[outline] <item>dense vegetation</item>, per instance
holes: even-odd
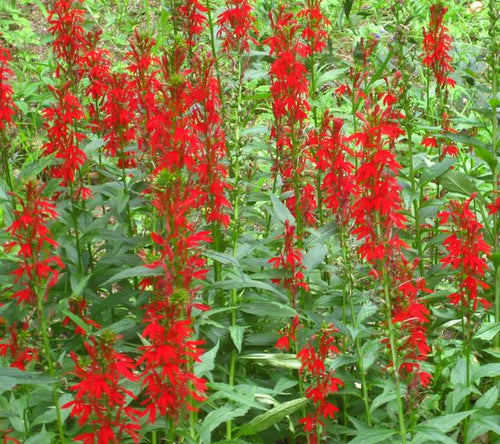
[[[0,434],[3,443],[311,443],[500,443],[500,269],[499,218],[500,18],[497,0],[434,3],[420,0],[304,0],[300,2],[230,0],[1,0],[0,7]]]

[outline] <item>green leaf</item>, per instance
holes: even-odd
[[[497,378],[500,374],[500,363],[496,363],[492,364],[487,364],[480,367],[476,369],[473,373],[473,380],[478,381],[478,383],[480,379],[484,377],[493,378]]]
[[[374,444],[382,442],[387,440],[395,434],[396,434],[396,431],[388,429],[380,428],[372,428],[362,432],[356,436],[353,440],[349,441],[350,444]]]
[[[499,389],[497,386],[493,386],[480,398],[476,401],[475,407],[478,408],[492,409],[497,403],[499,395]]]
[[[417,429],[418,431],[415,436],[411,442],[411,444],[433,443],[456,444],[455,440],[449,437],[441,431],[437,429],[426,427],[418,427]]]
[[[224,253],[213,251],[206,251],[204,254],[206,257],[225,265],[232,265],[237,268],[239,269],[240,265],[237,259],[232,255],[231,255]]]
[[[0,394],[11,389],[16,385],[22,385],[26,384],[31,385],[37,385],[45,387],[53,383],[53,379],[41,373],[36,372],[22,371],[16,368],[4,367],[0,367]]]
[[[202,423],[200,433],[202,442],[208,444],[211,442],[210,436],[212,431],[216,429],[219,425],[237,417],[244,416],[250,408],[248,407],[242,407],[235,409],[234,406],[235,405],[227,404],[215,410],[214,410],[207,414]]]
[[[473,416],[467,437],[467,443],[471,442],[480,435],[492,431],[498,435],[500,435],[500,415],[486,415],[475,413]]]
[[[50,165],[54,162],[55,155],[49,155],[40,159],[36,159],[30,162],[25,163],[21,169],[19,176],[20,179],[23,179],[35,177],[38,175]]]
[[[90,333],[92,329],[92,327],[84,322],[81,318],[74,313],[72,312],[68,309],[63,309],[62,312],[63,315],[70,318],[76,325],[83,329],[86,333]]]
[[[475,150],[476,155],[482,160],[490,167],[491,171],[495,171],[498,161],[496,160],[488,149],[484,147],[476,147]]]
[[[194,374],[198,377],[206,376],[209,377],[211,376],[211,372],[215,367],[215,359],[221,342],[217,342],[213,348],[203,354],[200,358],[200,362],[196,362],[194,365]]]
[[[274,407],[268,411],[254,418],[249,422],[241,427],[237,435],[238,436],[247,436],[254,435],[262,431],[263,431],[282,420],[307,404],[308,400],[307,398],[299,398],[281,404]]]
[[[372,413],[379,407],[385,404],[396,399],[397,395],[393,384],[388,383],[384,388],[383,392],[379,395],[373,399],[370,408],[370,412]]]
[[[343,5],[343,9],[345,14],[347,18],[349,18],[352,7],[354,3],[354,0],[344,0]]]
[[[239,353],[241,353],[242,346],[245,328],[241,326],[235,325],[228,327],[230,334],[232,340],[235,346]]]
[[[211,401],[217,400],[221,398],[225,398],[229,400],[233,401],[243,406],[260,410],[267,410],[261,403],[257,402],[251,394],[251,389],[249,392],[248,386],[244,386],[242,389],[237,386],[230,386],[229,384],[221,383],[209,383],[208,386],[215,391],[210,397]],[[255,390],[258,388],[254,385],[253,388]]]
[[[55,406],[51,406],[41,414],[37,416],[33,422],[33,425],[45,424],[49,424],[56,421],[57,417]],[[63,394],[59,400],[59,405],[61,406],[69,402],[73,399],[73,396],[69,394]],[[61,409],[61,418],[63,422],[67,419],[71,412],[70,407],[65,409]]]
[[[205,288],[212,289],[223,289],[227,290],[249,288],[256,288],[268,291],[278,295],[282,297],[282,293],[275,287],[265,282],[260,281],[251,279],[243,275],[240,279],[230,279],[222,281],[217,282],[209,285]]]
[[[466,196],[469,196],[474,193],[477,193],[478,190],[474,184],[465,173],[455,170],[451,170],[440,176],[439,182],[447,191],[452,192]]]
[[[29,438],[23,443],[27,444],[51,444],[54,434],[53,432],[49,432],[45,429],[45,425],[44,425],[39,433],[37,433]]]
[[[211,444],[251,444],[247,441],[245,441],[240,439],[236,439],[234,440],[228,440],[218,441]]]
[[[287,305],[277,302],[258,301],[249,303],[240,306],[240,310],[246,313],[249,313],[258,316],[281,317],[292,317],[296,316],[297,312],[291,307]]]
[[[481,339],[486,341],[490,341],[495,337],[498,332],[500,332],[500,322],[485,322],[485,323],[481,325],[474,337],[476,339]]]
[[[257,353],[241,356],[240,359],[251,359],[265,362],[275,367],[293,369],[300,369],[301,363],[299,359],[297,359],[295,354],[289,354],[281,353],[283,354],[263,353]]]
[[[76,274],[72,274],[70,277],[70,283],[72,291],[74,296],[81,296],[83,292],[83,291],[92,275],[90,274],[83,276]]]
[[[323,260],[328,252],[327,248],[322,244],[317,244],[310,249],[304,256],[302,261],[302,265],[308,270],[312,270],[316,268]]]
[[[270,196],[273,207],[274,213],[278,220],[284,224],[287,219],[291,224],[295,224],[295,219],[286,205],[277,198],[274,194],[270,193]]]
[[[429,167],[425,168],[420,178],[419,185],[420,187],[425,184],[437,178],[449,170],[452,165],[456,162],[456,159],[448,157],[441,161],[433,164]]]
[[[101,285],[105,286],[111,283],[130,278],[136,277],[158,276],[162,275],[162,271],[160,267],[152,269],[145,266],[142,265],[134,267],[122,271],[116,274]]]
[[[440,431],[444,433],[447,433],[451,431],[460,423],[474,412],[474,410],[469,410],[463,412],[455,413],[433,418],[426,421],[421,425],[425,426],[427,428],[432,428]]]

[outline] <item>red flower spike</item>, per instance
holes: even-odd
[[[441,87],[445,87],[449,86],[454,87],[456,82],[448,76],[455,71],[450,64],[452,59],[448,52],[451,50],[452,39],[448,32],[448,30],[444,24],[444,16],[448,9],[440,3],[436,3],[430,7],[430,21],[428,29],[423,29],[424,38],[423,45],[423,64],[431,69],[436,80]]]
[[[93,431],[78,435],[74,440],[86,443],[119,443],[127,434],[135,443],[139,442],[138,410],[129,406],[128,398],[136,399],[134,395],[121,384],[122,378],[132,381],[138,380],[138,376],[134,373],[135,367],[132,359],[114,349],[114,344],[118,338],[112,333],[103,330],[98,338],[93,336],[84,344],[89,362],[85,366],[72,351],[71,356],[75,364],[74,374],[80,382],[69,388],[76,392],[74,400],[64,404],[62,408],[72,408],[70,416],[78,418],[79,426],[89,426]]]
[[[309,443],[318,443],[321,439],[320,426],[324,426],[327,419],[333,419],[338,409],[335,405],[331,404],[328,400],[329,395],[336,393],[343,384],[341,380],[335,377],[333,370],[327,370],[325,363],[326,359],[332,357],[340,352],[334,344],[333,333],[337,331],[332,325],[322,328],[319,335],[314,335],[304,348],[297,353],[297,357],[301,362],[299,373],[305,382],[310,384],[306,387],[305,393],[306,397],[311,400],[314,405],[314,411],[308,414],[299,421],[304,426],[304,430],[308,435]]]
[[[448,255],[440,260],[442,264],[450,266],[452,270],[456,270],[459,284],[459,290],[448,297],[453,305],[467,305],[471,300],[474,312],[477,308],[478,301],[486,309],[490,308],[491,303],[480,296],[480,290],[490,288],[482,279],[488,267],[486,261],[483,256],[490,253],[491,248],[485,241],[482,233],[483,227],[469,207],[471,202],[475,197],[475,193],[463,203],[453,200],[449,202],[448,209],[438,215],[442,224],[447,224],[449,235],[444,242]]]
[[[208,9],[197,0],[183,0],[178,8],[178,20],[180,27],[186,34],[186,43],[191,46],[194,46],[196,42],[195,37],[201,34],[207,23],[207,19],[205,15]]]
[[[250,51],[249,41],[258,46],[257,39],[250,34],[259,35],[255,24],[255,17],[252,16],[253,9],[248,0],[226,0],[225,9],[218,17],[217,23],[219,27],[218,37],[222,37],[223,43],[222,45],[224,52],[228,53],[233,50],[240,54]]]
[[[285,222],[285,232],[283,236],[284,242],[280,255],[269,260],[268,263],[272,264],[273,268],[286,270],[288,276],[286,278],[273,280],[274,282],[282,285],[290,292],[292,307],[296,306],[296,300],[298,289],[301,288],[308,291],[308,286],[304,279],[302,262],[303,256],[302,251],[295,247],[296,236],[295,233],[295,227],[287,219]]]
[[[309,132],[308,142],[317,168],[325,173],[321,187],[324,193],[324,202],[327,207],[342,225],[346,224],[350,221],[351,201],[355,191],[354,182],[354,165],[348,160],[348,156],[352,156],[353,152],[347,146],[346,139],[342,134],[342,127],[345,121],[332,117],[327,110],[324,115],[321,128],[319,134],[314,131]]]
[[[328,40],[328,33],[326,29],[331,23],[323,14],[321,10],[321,0],[305,0],[305,7],[298,13],[298,17],[303,19],[305,22],[305,26],[302,32],[302,37],[306,44],[306,48],[305,52],[309,56],[313,54],[322,52],[326,46],[327,38]]]
[[[56,103],[42,111],[49,141],[42,146],[43,151],[46,156],[55,152],[55,156],[59,163],[49,169],[53,176],[61,179],[61,185],[65,186],[70,183],[74,182],[76,173],[82,166],[85,162],[87,158],[86,154],[79,148],[79,143],[86,137],[76,130],[77,125],[85,116],[81,105],[77,98],[71,93],[69,81],[58,89],[51,88],[56,100]]]
[[[0,133],[3,132],[6,127],[13,124],[12,118],[15,114],[17,108],[12,98],[13,92],[11,85],[9,83],[10,78],[13,76],[13,72],[9,67],[11,60],[11,56],[9,50],[0,46]],[[2,149],[6,149],[4,146]]]
[[[52,44],[52,48],[55,55],[60,58],[63,63],[59,63],[56,69],[56,77],[60,77],[62,68],[68,78],[76,82],[81,78],[83,72],[81,66],[81,60],[82,54],[88,45],[83,27],[84,18],[86,11],[77,7],[83,0],[57,0],[54,4],[53,9],[48,12],[49,31],[54,37]]]
[[[16,324],[7,327],[3,318],[0,318],[0,325],[8,330],[0,342],[0,355],[9,358],[10,362],[9,366],[13,368],[17,368],[24,371],[29,363],[33,361],[38,361],[38,352],[35,348],[29,347],[25,338],[24,331],[24,326],[20,333]]]
[[[20,209],[13,209],[14,221],[6,230],[11,236],[13,240],[3,245],[7,253],[17,247],[17,255],[19,259],[18,266],[12,273],[15,277],[14,281],[20,288],[12,295],[19,303],[34,305],[37,301],[37,292],[44,288],[46,293],[57,283],[59,272],[64,266],[58,256],[53,255],[52,250],[57,246],[47,226],[48,222],[57,217],[54,205],[42,197],[43,187],[31,181],[26,184],[26,194],[24,198],[13,193]]]
[[[196,57],[192,60],[193,66],[192,70],[194,78],[189,92],[195,104],[194,110],[192,114],[192,123],[198,139],[196,156],[197,160],[197,165],[195,169],[203,194],[198,204],[206,206],[206,222],[214,222],[227,227],[230,220],[229,216],[226,212],[231,206],[226,194],[230,186],[225,180],[228,174],[223,162],[227,153],[225,135],[222,125],[220,95],[220,86],[213,70],[214,61],[210,59],[202,59]]]
[[[281,350],[290,351],[291,341],[297,343],[296,331],[301,327],[300,320],[297,314],[294,319],[285,327],[279,331],[280,337],[276,343],[275,347]]]

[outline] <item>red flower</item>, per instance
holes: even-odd
[[[302,37],[306,43],[306,54],[310,56],[312,54],[321,52],[326,46],[328,36],[328,32],[325,28],[330,25],[330,21],[324,16],[321,10],[321,0],[305,0],[305,7],[298,13],[298,17],[305,19],[306,24],[302,32]]]
[[[354,165],[348,160],[348,156],[352,156],[353,152],[347,146],[345,137],[342,134],[342,127],[345,121],[333,117],[327,110],[325,113],[319,135],[314,131],[310,131],[308,142],[314,155],[314,160],[318,169],[326,173],[323,179],[321,187],[324,193],[324,202],[326,206],[333,214],[341,224],[347,224],[350,218],[351,202],[354,191],[354,176],[353,178]]]
[[[231,206],[226,194],[230,186],[225,180],[228,174],[223,162],[227,153],[225,135],[222,125],[220,95],[220,86],[216,77],[213,72],[214,61],[210,59],[201,59],[197,57],[192,60],[194,78],[189,92],[195,104],[191,119],[198,141],[196,154],[197,162],[196,171],[200,187],[203,192],[199,204],[206,206],[206,222],[215,222],[227,226],[230,220],[229,216],[226,212]]]
[[[328,399],[329,395],[336,393],[343,384],[341,380],[335,377],[333,370],[327,370],[325,363],[326,359],[331,358],[339,352],[334,343],[333,333],[337,331],[331,324],[329,327],[322,328],[319,336],[315,334],[308,343],[296,356],[302,363],[299,373],[308,385],[305,391],[306,397],[311,400],[315,407],[313,412],[308,414],[299,421],[304,425],[304,429],[309,436],[309,443],[317,443],[321,439],[318,429],[319,425],[324,426],[324,421],[329,418],[333,419],[338,409],[335,405],[331,404]]]
[[[178,21],[181,29],[187,34],[186,43],[191,46],[195,46],[195,37],[201,34],[207,21],[205,14],[207,12],[207,8],[201,4],[198,0],[183,0],[178,8]]]
[[[8,82],[13,75],[13,71],[9,67],[9,65],[11,58],[9,50],[0,46],[0,133],[4,131],[5,127],[12,124],[12,118],[14,115],[17,108],[12,99],[13,91],[11,86]],[[6,149],[4,146],[2,149]]]
[[[302,262],[303,256],[301,251],[295,247],[296,236],[295,235],[295,227],[287,219],[285,222],[285,232],[282,238],[284,238],[284,243],[280,255],[269,260],[268,262],[273,265],[273,268],[286,270],[287,276],[286,278],[273,280],[275,282],[283,285],[290,292],[292,306],[295,307],[298,288],[301,288],[307,291],[308,290],[308,286],[304,279]]]
[[[75,364],[75,369],[73,373],[80,381],[69,389],[76,392],[74,400],[64,404],[62,408],[72,407],[71,417],[77,417],[80,426],[90,425],[93,432],[80,434],[74,439],[86,443],[119,443],[127,434],[135,443],[139,442],[139,426],[137,420],[138,411],[134,408],[129,406],[129,398],[135,399],[134,394],[125,388],[121,382],[122,378],[131,381],[135,381],[139,379],[134,373],[135,366],[132,359],[114,349],[114,345],[118,337],[111,332],[103,331],[98,338],[92,336],[89,341],[84,344],[87,354],[88,363],[85,363],[71,351],[71,356]]]
[[[86,154],[79,148],[79,144],[85,137],[83,133],[78,132],[76,128],[79,122],[85,118],[84,113],[79,100],[71,93],[69,81],[58,89],[50,87],[56,99],[56,103],[42,111],[49,141],[42,146],[45,156],[54,153],[59,162],[50,168],[51,173],[54,177],[62,179],[61,185],[65,186],[75,181],[75,174],[85,162],[87,158]]]
[[[15,221],[5,230],[12,236],[13,240],[3,245],[7,252],[17,249],[18,267],[12,273],[15,277],[14,281],[21,287],[13,295],[17,300],[19,304],[36,304],[39,291],[44,291],[44,298],[48,297],[48,290],[56,284],[59,276],[59,269],[65,268],[59,257],[53,254],[52,250],[57,246],[47,226],[48,222],[57,217],[54,205],[42,197],[43,187],[31,181],[26,185],[26,198],[13,194],[20,208],[13,210]]]
[[[145,366],[141,376],[145,399],[141,404],[146,406],[145,414],[149,416],[149,421],[153,423],[158,415],[162,416],[166,415],[177,420],[185,409],[195,410],[193,401],[201,401],[205,399],[203,395],[206,389],[204,380],[195,376],[190,369],[192,362],[197,362],[201,353],[200,346],[202,342],[190,339],[193,333],[190,319],[185,317],[188,311],[182,306],[188,302],[188,291],[178,290],[167,299],[149,305],[144,321],[147,325],[142,336],[151,344],[141,347],[142,355],[137,364]]]
[[[423,29],[424,38],[423,45],[423,64],[431,69],[436,80],[441,87],[449,86],[453,87],[457,83],[448,76],[455,71],[450,64],[452,59],[449,53],[452,42],[452,37],[448,34],[448,30],[444,25],[444,16],[448,9],[440,3],[430,6],[430,11],[431,15],[428,29]]]
[[[483,256],[489,254],[491,248],[485,241],[482,233],[483,227],[469,207],[470,203],[475,196],[474,193],[468,200],[462,203],[454,200],[450,201],[448,210],[439,214],[440,223],[449,225],[449,235],[444,242],[448,255],[440,260],[445,265],[449,265],[453,270],[457,270],[457,276],[459,284],[459,290],[449,296],[451,304],[467,306],[471,300],[476,311],[478,301],[487,309],[492,304],[479,296],[480,290],[490,288],[482,279],[488,267]]]
[[[275,347],[282,350],[290,351],[291,341],[297,342],[296,333],[298,329],[301,325],[297,314],[294,319],[285,327],[279,332],[281,336],[276,343]]]
[[[27,364],[32,361],[38,361],[38,353],[37,348],[29,347],[26,338],[25,327],[19,332],[16,324],[7,327],[3,318],[0,318],[0,332],[4,338],[0,340],[0,356],[9,357],[11,361],[9,365],[10,367],[17,368],[24,371]]]
[[[219,25],[218,37],[222,36],[223,42],[223,50],[227,52],[234,50],[241,54],[241,53],[250,51],[249,41],[257,45],[257,41],[250,33],[257,35],[258,32],[255,26],[255,19],[252,15],[252,7],[247,0],[226,0],[225,10],[218,16],[217,24]]]
[[[86,11],[75,6],[83,0],[57,0],[54,4],[54,8],[49,11],[47,20],[50,26],[49,31],[54,37],[52,44],[52,48],[57,57],[61,58],[64,65],[59,63],[56,69],[56,75],[59,79],[61,67],[70,80],[77,81],[80,79],[82,74],[81,65],[81,56],[87,45],[87,41],[82,27]]]

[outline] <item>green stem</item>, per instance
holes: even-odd
[[[420,213],[421,202],[419,197],[421,193],[418,192],[418,186],[415,175],[415,168],[413,156],[414,149],[413,136],[413,113],[411,107],[411,100],[409,94],[411,84],[409,76],[409,71],[404,64],[407,58],[404,52],[403,35],[400,35],[395,38],[396,46],[396,53],[399,59],[401,76],[402,88],[400,99],[404,109],[405,117],[402,121],[402,124],[405,129],[408,149],[407,151],[409,170],[409,175],[411,190],[411,195],[415,235],[414,243],[419,259],[419,268],[420,276],[424,277],[424,259]],[[394,8],[396,14],[396,18],[398,33],[403,34],[401,13],[400,6]]]
[[[499,148],[499,120],[497,117],[497,110],[500,105],[498,102],[500,69],[499,71],[500,55],[499,56],[500,49],[498,39],[498,28],[500,24],[500,12],[496,0],[489,0],[489,25],[488,32],[491,43],[489,58],[489,62],[491,74],[492,94],[492,150],[493,158],[497,159]],[[495,316],[496,322],[500,322],[500,265],[496,260],[494,272],[495,276]],[[497,213],[493,217],[494,244],[493,252],[495,256],[498,256],[499,250],[499,218]],[[499,175],[498,166],[495,166],[493,173],[493,195],[495,199],[497,198]],[[500,348],[500,332],[498,332],[495,337],[494,343],[495,347]]]
[[[340,227],[340,240],[342,245],[343,259],[346,272],[346,279],[343,291],[344,306],[346,299],[349,299],[352,322],[356,332],[359,326],[356,315],[353,296],[354,274],[351,261],[349,255],[346,237],[343,227]],[[360,341],[357,334],[354,340],[357,357],[357,362],[360,374],[364,403],[368,426],[371,426],[372,422],[368,389],[368,385],[365,372]]]
[[[232,247],[233,257],[236,257],[237,248],[240,231],[239,219],[240,187],[240,171],[241,153],[240,146],[241,142],[240,138],[241,136],[240,127],[241,123],[242,93],[243,78],[242,73],[242,54],[240,53],[238,59],[237,69],[238,83],[238,88],[236,106],[236,117],[233,149],[235,150],[230,153],[231,169],[234,179],[234,190],[232,206],[233,206],[233,222]],[[237,321],[238,295],[236,289],[233,289],[231,295],[231,326],[237,326]],[[229,386],[234,386],[235,381],[237,352],[233,346],[231,353],[229,373]],[[232,440],[232,420],[226,421],[226,436],[227,440]]]
[[[149,0],[143,0],[145,14],[146,16],[146,31],[147,35],[150,35],[150,27],[151,29],[150,22],[150,15]]]
[[[1,138],[1,142],[2,144],[0,148],[2,152],[3,170],[4,168],[5,177],[10,190],[14,191],[12,176],[10,168],[9,160],[8,145],[7,138],[4,132],[0,132]]]
[[[207,16],[208,23],[209,27],[210,39],[211,48],[214,60],[216,72],[217,79],[219,84],[219,88],[222,88],[220,72],[219,65],[219,61],[217,55],[215,43],[215,38],[214,25],[211,8],[210,0],[206,0]],[[222,104],[223,99],[222,93],[220,99]]]
[[[122,173],[122,178],[124,190],[124,193],[126,197],[127,201],[126,207],[127,221],[128,233],[129,237],[132,237],[134,233],[135,229],[133,221],[132,216],[130,205],[130,194],[127,182],[127,178],[124,165],[122,161],[121,169]]]
[[[471,299],[467,297],[467,303],[464,308],[464,312],[462,315],[463,353],[466,360],[466,381],[465,381],[467,389],[470,389],[471,377],[471,362],[472,340],[473,335],[472,328],[472,314]],[[467,442],[467,439],[469,423],[467,418],[465,418],[463,424],[463,434],[464,442]],[[468,411],[470,407],[470,393],[467,393],[465,400],[465,410]]]
[[[71,213],[74,227],[75,235],[75,240],[77,252],[78,260],[78,269],[79,273],[83,273],[83,260],[81,246],[80,234],[79,230],[78,221],[77,209],[75,203],[73,199],[73,188],[70,184]]]
[[[46,317],[45,317],[43,308],[44,306],[44,296],[40,290],[38,290],[37,295],[38,312],[40,317],[42,340],[43,338],[44,351],[50,375],[52,379],[56,379],[55,369],[51,354],[50,342]],[[66,442],[65,438],[64,427],[60,406],[57,382],[53,382],[52,387],[53,400],[55,407],[58,433],[61,443],[62,444]]]
[[[392,305],[390,295],[390,284],[388,274],[384,265],[383,276],[384,296],[386,308],[386,320],[388,328],[390,348],[393,365],[393,372],[396,392],[400,433],[403,444],[407,443],[406,434],[405,414],[403,405],[401,385],[399,374],[399,365],[396,347],[395,338],[394,326],[392,322],[392,317],[391,313],[392,309]]]

